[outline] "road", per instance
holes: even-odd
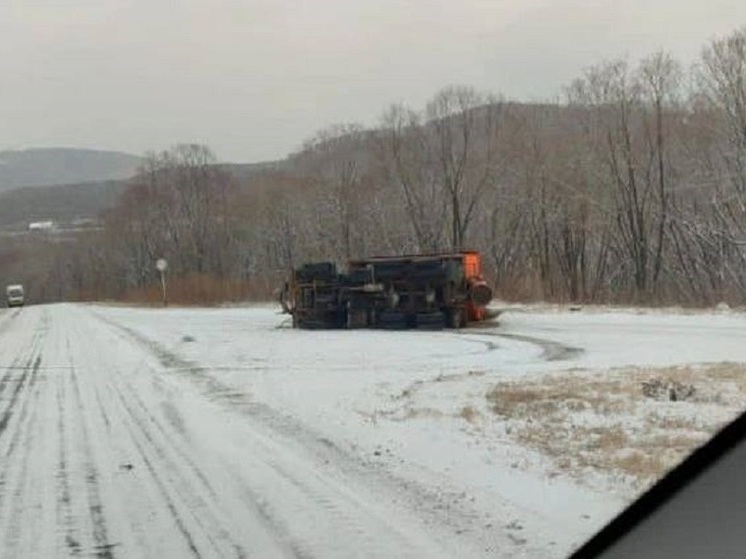
[[[570,327],[552,335],[554,323],[527,324],[522,317],[497,332],[437,333],[409,336],[384,332],[316,333],[288,331],[274,312],[246,310],[148,310],[65,304],[0,311],[0,557],[299,557],[516,557],[561,556],[608,518],[621,505],[559,480],[535,479],[506,465],[493,450],[478,448],[443,420],[404,421],[383,408],[399,401],[392,394],[429,382],[445,387],[443,372],[458,369],[468,378],[473,367],[501,363],[507,373],[587,358],[615,361],[602,352],[589,351],[587,329]],[[731,347],[741,347],[742,318],[712,336],[729,347],[714,346],[712,359]],[[702,338],[689,324],[682,325],[681,347],[692,345],[686,336]],[[606,333],[628,330],[639,335],[640,329],[624,323]]]
[[[138,334],[101,319],[85,308],[68,305],[31,307],[5,312],[0,319],[0,536],[2,557],[96,556],[101,557],[443,557],[453,554],[437,525],[410,506],[396,506],[398,492],[409,489],[368,469],[329,442],[271,408],[245,400],[215,384],[210,389],[213,399],[204,399],[185,385],[195,381],[178,377],[186,364]],[[231,406],[216,404],[217,395]]]

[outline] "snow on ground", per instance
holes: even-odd
[[[720,363],[711,365],[691,365],[662,368],[625,368],[601,372],[576,370],[532,380],[500,382],[486,396],[501,421],[486,421],[477,413],[481,429],[507,433],[518,442],[554,458],[548,475],[570,475],[585,485],[627,496],[647,487],[746,408],[746,365],[738,363]]]
[[[104,550],[112,556],[235,556],[252,553],[262,556],[341,557],[439,556],[562,557],[606,522],[642,489],[634,468],[619,472],[618,464],[636,464],[637,458],[610,454],[608,446],[623,442],[628,454],[675,440],[640,437],[652,416],[662,417],[655,429],[693,428],[692,417],[706,416],[696,427],[700,436],[676,444],[695,444],[741,407],[740,366],[719,363],[746,363],[746,315],[735,313],[638,312],[590,309],[577,312],[513,308],[501,316],[499,324],[454,332],[296,331],[272,308],[196,309],[141,309],[92,305],[55,305],[0,312],[0,452],[3,470],[0,486],[0,555],[25,555],[38,550]],[[697,386],[697,397],[687,402],[657,402],[638,395],[638,384],[659,374],[673,375]],[[619,406],[607,408],[613,390],[627,399]],[[58,529],[40,538],[42,518]],[[25,495],[20,504],[7,501],[10,494]]]

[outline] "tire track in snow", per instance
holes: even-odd
[[[41,362],[40,348],[41,334],[36,331],[27,349],[21,351],[7,370],[6,374],[0,382],[0,398],[2,398],[5,387],[13,381],[14,386],[9,392],[6,405],[0,413],[0,444],[8,435],[7,430],[12,418],[16,415],[15,425],[10,434],[10,439],[7,447],[3,453],[6,458],[10,456],[18,442],[19,437],[26,431],[21,427],[27,414],[30,392],[34,387]],[[20,378],[11,378],[20,371]],[[26,353],[31,353],[30,357],[23,357]]]
[[[40,364],[40,351],[41,341],[48,330],[43,323],[41,328],[35,329],[31,341],[27,346],[20,350],[0,381],[0,398],[4,395],[9,384],[15,384],[10,390],[10,395],[5,406],[0,413],[0,441],[13,415],[20,393],[31,376],[34,381]],[[30,354],[30,357],[23,357]],[[20,370],[20,377],[17,376]]]
[[[109,415],[101,399],[101,393],[100,389],[97,384],[94,389],[95,393],[96,402],[98,406],[99,412],[104,423],[107,434],[111,433],[112,425],[110,420]]]
[[[80,552],[81,548],[79,531],[75,521],[75,517],[72,506],[72,498],[71,483],[69,475],[67,445],[68,447],[67,432],[65,417],[65,400],[64,393],[66,385],[64,377],[60,376],[58,380],[56,393],[57,409],[58,456],[55,476],[56,482],[56,508],[57,526],[62,528],[64,532],[64,547],[69,553],[76,554]]]
[[[275,513],[271,510],[271,506],[246,484],[236,467],[230,464],[224,464],[225,470],[233,481],[240,498],[246,508],[259,518],[264,525],[271,531],[283,548],[283,556],[294,559],[313,559],[314,555],[302,547],[304,542],[298,541],[290,536],[291,531],[289,526],[280,520]]]
[[[542,350],[541,359],[545,361],[560,361],[571,360],[583,353],[584,349],[563,344],[552,340],[519,334],[499,332],[493,332],[474,328],[472,331],[466,330],[462,332],[453,332],[452,335],[459,337],[465,340],[485,345],[488,351],[492,351],[498,348],[497,344],[493,341],[488,339],[486,340],[478,339],[481,337],[496,338],[503,338],[533,345],[538,347]],[[470,338],[471,335],[477,339]]]
[[[113,395],[119,400],[118,404],[125,412],[124,416],[120,416],[120,425],[128,432],[128,439],[138,453],[139,462],[145,465],[150,478],[155,485],[162,500],[162,504],[170,513],[171,519],[183,538],[192,556],[202,557],[182,517],[177,510],[166,486],[149,456],[149,452],[144,447],[142,441],[143,435],[138,430],[137,425],[121,393],[121,388],[117,386]],[[169,471],[170,464],[163,464],[161,469],[164,473]]]
[[[21,372],[0,419],[0,446],[4,464],[0,472],[0,526],[5,526],[1,533],[6,547],[14,551],[19,556],[33,551],[38,543],[33,537],[23,540],[24,530],[23,517],[28,502],[37,495],[33,493],[31,456],[36,438],[37,418],[41,408],[39,404],[42,384],[37,382],[41,365],[41,346],[48,330],[48,322],[42,320],[40,325],[35,329],[28,347],[23,348],[14,361],[15,367],[9,373]],[[16,550],[25,543],[31,545],[33,549]]]
[[[229,533],[222,525],[222,520],[211,504],[218,495],[209,480],[208,475],[196,465],[190,455],[180,448],[177,443],[180,434],[168,431],[150,412],[135,390],[126,383],[118,380],[113,393],[122,411],[126,430],[152,480],[157,488],[174,524],[184,540],[192,556],[248,557],[242,546],[234,541]]]
[[[110,457],[119,456],[119,471],[112,481],[113,496],[120,494],[118,509],[124,516],[122,524],[128,524],[132,536],[122,549],[138,549],[145,557],[157,553],[171,557],[269,557],[265,550],[273,550],[271,556],[290,557],[292,554],[276,553],[278,546],[267,536],[268,528],[257,529],[256,513],[249,518],[233,486],[224,484],[228,477],[211,457],[197,453],[182,426],[180,416],[170,417],[167,410],[161,408],[170,403],[159,396],[161,385],[146,365],[151,360],[150,353],[142,353],[141,348],[128,340],[125,352],[143,358],[126,372],[111,360],[111,352],[91,353],[86,366],[106,372],[91,378],[97,381],[82,387],[88,404],[99,409],[87,415],[97,419],[97,449],[104,434],[110,432],[111,443],[105,445]],[[119,341],[120,335],[113,330],[96,328],[102,339]],[[134,482],[137,495],[130,494]],[[215,477],[221,491],[215,491]],[[236,519],[244,519],[246,525]]]
[[[154,427],[159,435],[160,442],[155,440],[153,430],[143,428],[143,433],[150,433],[147,439],[159,453],[162,460],[170,461],[168,465],[170,469],[185,465],[200,481],[209,495],[206,499],[218,500],[222,497],[217,493],[205,472],[195,461],[187,449],[176,443],[181,439],[186,441],[183,423],[179,417],[168,417],[178,413],[167,401],[162,404],[168,425],[174,426],[175,432],[170,432],[165,428],[164,423],[158,420],[139,395],[131,386],[125,384],[125,390],[136,403],[137,409],[128,408],[131,417],[142,416],[137,422],[142,429],[143,422]],[[267,508],[261,505],[261,499],[247,488],[242,477],[229,464],[221,464],[221,470],[228,473],[234,488],[238,490],[240,500],[245,508],[251,513],[253,518],[261,523],[264,529],[273,534],[282,549],[282,557],[301,559],[308,559],[312,557],[299,542],[289,541],[287,536],[289,532],[286,525],[282,525],[267,512]],[[247,556],[246,552],[240,545],[233,543],[237,558]],[[174,462],[163,450],[170,448],[176,454]],[[221,538],[230,538],[229,533],[219,526]],[[188,493],[194,492],[195,485],[190,482]],[[205,507],[207,500],[197,504]],[[214,521],[220,523],[220,519],[215,515]],[[183,482],[189,482],[185,477]]]
[[[241,542],[233,536],[248,532],[222,509],[226,494],[218,495],[199,463],[199,455],[190,454],[186,439],[167,421],[159,420],[140,396],[128,375],[117,369],[109,353],[99,362],[95,352],[85,353],[85,362],[77,366],[74,351],[86,351],[76,331],[75,315],[54,316],[54,337],[47,336],[50,321],[34,312],[14,339],[13,353],[2,356],[14,358],[10,367],[5,367],[6,389],[0,398],[0,419],[4,420],[0,442],[0,557],[119,556],[118,546],[122,544],[122,556],[161,556],[181,558],[190,554],[195,557],[248,557]],[[162,533],[178,538],[178,530],[154,530],[152,518],[163,519],[171,515],[187,535],[186,546],[162,540]],[[116,455],[132,456],[146,475],[101,469],[116,464]],[[45,356],[70,361],[70,366],[45,367]],[[233,524],[233,535],[229,534],[224,525]],[[143,501],[143,492],[151,493],[152,499]],[[121,389],[122,401],[111,396]],[[122,541],[109,542],[112,532]],[[56,320],[66,321],[59,329]],[[241,503],[236,495],[232,502]]]
[[[197,466],[190,454],[181,448],[177,443],[178,435],[183,435],[183,433],[168,432],[163,425],[153,414],[145,404],[140,396],[128,385],[126,389],[133,405],[138,407],[138,411],[126,405],[127,410],[136,421],[147,439],[158,452],[161,459],[170,460],[163,444],[158,444],[155,440],[156,435],[160,436],[161,440],[166,442],[168,449],[174,452],[178,463],[186,465],[191,472],[198,478],[209,495],[214,498],[217,494],[206,474]]]
[[[323,476],[313,472],[304,472],[301,476],[296,468],[290,469],[280,462],[271,459],[267,461],[277,475],[292,487],[297,499],[294,503],[297,514],[308,514],[308,510],[316,512],[330,528],[329,533],[348,536],[335,541],[335,554],[343,556],[352,556],[356,553],[373,557],[386,557],[392,548],[392,542],[396,542],[397,557],[419,557],[419,551],[414,548],[404,535],[355,496],[353,492],[338,486]],[[313,552],[304,550],[301,554],[313,556]],[[380,536],[384,533],[388,535],[384,541]]]
[[[12,454],[17,446],[22,435],[28,435],[30,429],[30,425],[26,425],[29,412],[29,401],[33,398],[38,398],[41,386],[37,384],[41,362],[41,355],[38,354],[27,363],[24,375],[24,380],[26,385],[23,398],[17,398],[21,402],[16,404],[17,410],[17,426],[10,439],[8,447],[5,453],[7,457]],[[15,411],[12,407],[8,411],[11,416]],[[32,410],[36,411],[37,406],[31,406]],[[19,387],[22,387],[23,382],[19,382]],[[18,397],[18,391],[13,395]],[[27,445],[31,445],[29,441],[26,441]]]
[[[259,508],[263,516],[275,530],[286,530],[279,533],[298,557],[326,556],[331,548],[336,556],[389,556],[396,549],[396,557],[421,557],[424,549],[387,518],[385,511],[367,504],[355,493],[373,494],[379,491],[385,494],[407,494],[410,502],[422,504],[424,510],[417,510],[417,515],[427,517],[425,524],[440,525],[447,529],[451,526],[447,523],[455,518],[457,523],[467,525],[475,520],[457,510],[443,511],[431,506],[436,499],[435,492],[387,475],[386,472],[369,468],[359,458],[349,455],[298,421],[264,404],[244,399],[228,402],[227,407],[251,419],[253,425],[263,433],[254,433],[262,451],[254,453],[260,463],[257,467],[270,470],[273,480],[270,486],[283,485],[294,497],[286,502],[286,509],[277,509],[265,487],[250,488],[243,493],[254,508]],[[209,370],[182,358],[135,331],[98,315],[98,318],[121,332],[157,359],[164,368],[197,383],[203,393],[215,403],[227,405],[220,396],[236,392],[210,375]],[[336,535],[333,542],[319,543],[319,531],[298,535],[299,528],[284,518],[309,515],[310,510],[318,513],[315,519]],[[334,481],[324,472],[324,467],[336,473]],[[251,480],[241,476],[241,484],[251,483]],[[287,502],[298,502],[288,511]],[[452,517],[446,521],[442,513]],[[339,473],[345,481],[339,481]]]
[[[25,557],[48,556],[55,549],[75,555],[92,550],[100,557],[111,557],[98,549],[84,546],[83,527],[74,507],[78,499],[71,472],[70,453],[74,448],[81,425],[74,426],[75,415],[82,413],[83,400],[70,397],[71,368],[62,366],[49,368],[42,365],[42,357],[48,343],[51,322],[49,312],[45,309],[39,314],[28,314],[36,319],[31,341],[21,347],[8,372],[16,383],[13,390],[8,392],[7,403],[0,417],[3,429],[0,435],[0,451],[6,463],[0,470],[0,518],[2,553],[9,557]]]
[[[91,437],[88,424],[85,418],[84,405],[69,339],[67,337],[66,342],[67,351],[70,362],[70,381],[72,385],[75,400],[72,407],[76,412],[76,418],[79,431],[82,435],[82,443],[84,459],[86,498],[92,526],[92,534],[94,556],[103,559],[113,559],[112,549],[114,545],[109,540],[106,518],[99,486],[99,475],[96,461],[93,455],[91,444]]]
[[[311,542],[299,540],[304,556],[324,556],[330,548],[340,557],[360,555],[375,557],[388,557],[395,548],[397,557],[420,557],[427,554],[421,547],[386,516],[386,510],[377,508],[378,497],[389,495],[409,504],[419,518],[424,518],[442,535],[451,532],[452,524],[470,524],[473,520],[454,508],[446,511],[451,518],[446,522],[433,505],[438,499],[435,491],[401,479],[350,454],[298,421],[264,404],[246,401],[236,410],[250,420],[256,443],[261,449],[261,460],[272,469],[278,480],[293,487],[293,505],[298,515],[309,515],[304,511],[322,510],[326,514],[318,522],[329,522],[329,532],[341,534],[328,549],[318,547]],[[287,511],[273,509],[271,501],[266,505],[276,522],[287,515]]]
[[[29,417],[28,410],[28,401],[38,399],[38,391],[31,392],[32,373],[29,377],[28,386],[22,393],[19,404],[20,408],[8,446],[4,454],[6,461],[2,478],[2,483],[4,487],[3,498],[7,503],[3,516],[7,526],[4,535],[5,546],[13,550],[18,546],[21,534],[23,512],[29,497],[27,491],[29,487],[30,475],[29,465],[33,439],[32,427],[38,406],[32,406],[33,411]],[[18,451],[14,451],[23,436],[23,442]]]
[[[20,390],[26,379],[26,370],[29,368],[25,365],[19,365],[23,360],[21,356],[17,356],[8,368],[0,381],[0,402],[6,391],[7,386],[13,382],[15,387],[12,391],[7,403],[0,412],[0,441],[13,413],[13,406]],[[12,378],[17,374],[18,370],[22,370],[20,378]]]
[[[164,482],[148,457],[146,452],[140,442],[133,438],[133,442],[139,452],[142,462],[146,465],[151,477],[156,484],[164,500],[164,502],[171,515],[176,527],[183,537],[192,556],[198,559],[203,556],[198,549],[194,539],[186,525],[182,516],[178,511],[174,503]]]

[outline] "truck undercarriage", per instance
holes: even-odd
[[[345,271],[340,273],[335,264],[330,262],[308,263],[293,271],[280,296],[280,301],[285,311],[292,315],[294,327],[310,329],[349,328],[421,329],[460,328],[470,322],[485,320],[485,307],[492,298],[492,291],[482,277],[480,255],[476,252],[467,251],[454,253],[412,255],[391,257],[377,257],[350,261]]]

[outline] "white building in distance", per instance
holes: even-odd
[[[32,232],[50,232],[55,230],[55,225],[54,221],[48,220],[49,221],[30,222],[28,226],[28,230]]]

